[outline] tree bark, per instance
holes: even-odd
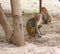
[[[13,18],[13,25],[14,33],[12,38],[12,42],[17,46],[21,46],[25,44],[24,38],[23,27],[22,14],[21,9],[20,0],[9,0],[11,1],[11,5]]]
[[[8,42],[10,42],[10,38],[12,34],[12,30],[13,31],[7,20],[7,18],[1,6],[1,3],[0,6],[0,23],[2,26],[5,32],[6,36]]]

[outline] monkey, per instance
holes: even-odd
[[[30,34],[32,36],[37,36],[41,38],[42,32],[41,34],[40,28],[43,26],[41,24],[37,25],[37,23],[40,19],[41,18],[39,14],[36,13],[35,17],[32,18],[28,20],[26,25],[26,29],[29,35]]]
[[[50,15],[45,7],[42,7],[42,18],[43,24],[53,23],[53,19],[52,15]]]

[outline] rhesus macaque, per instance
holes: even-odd
[[[50,15],[45,7],[42,7],[42,18],[43,24],[53,23],[53,17]]]
[[[27,21],[26,29],[28,33],[32,36],[37,36],[41,38],[42,32],[41,34],[40,28],[43,26],[41,24],[37,25],[37,23],[40,19],[41,17],[39,16],[41,15],[36,13],[35,17],[32,18]]]

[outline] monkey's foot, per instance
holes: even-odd
[[[41,36],[37,36],[40,38],[41,38]]]
[[[36,34],[35,38],[41,38],[41,35]]]
[[[41,33],[41,35],[46,35],[43,33]]]

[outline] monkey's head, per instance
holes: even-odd
[[[41,16],[39,13],[35,13],[35,17],[37,20],[38,22],[40,20]]]
[[[48,12],[46,8],[44,7],[42,7],[42,12],[47,13]]]

